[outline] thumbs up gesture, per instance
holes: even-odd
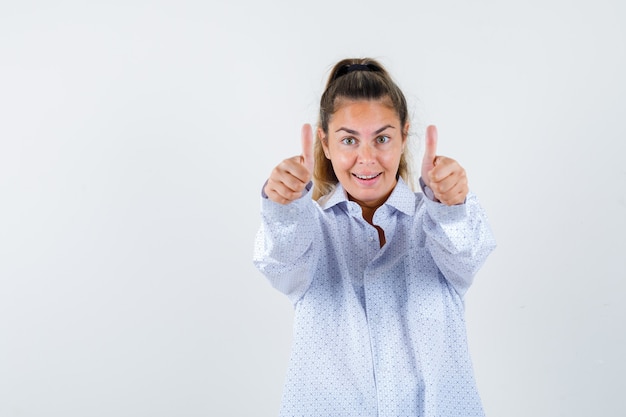
[[[466,173],[456,160],[443,156],[438,156],[436,152],[437,146],[437,130],[435,126],[431,125],[426,129],[425,151],[422,165],[421,176],[426,185],[431,188],[437,200],[448,206],[465,203],[464,202],[468,193],[468,183]]]
[[[302,128],[302,154],[284,160],[273,169],[263,190],[270,200],[282,204],[287,204],[301,197],[304,189],[311,179],[314,167],[313,144],[313,136],[311,124],[305,124]]]

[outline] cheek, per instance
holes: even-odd
[[[339,170],[346,170],[352,168],[355,163],[356,159],[352,153],[348,152],[336,152],[331,154],[332,156],[332,162],[334,167]]]
[[[397,168],[399,165],[401,157],[401,152],[390,152],[384,155],[381,155],[381,163],[385,164],[387,167],[392,168]]]

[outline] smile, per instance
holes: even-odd
[[[367,175],[351,174],[354,176],[358,178],[358,179],[367,180],[369,180],[377,177],[382,174],[380,173],[376,173],[378,174]]]

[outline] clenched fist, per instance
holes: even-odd
[[[469,190],[467,177],[464,168],[454,159],[436,154],[437,142],[437,130],[435,126],[431,125],[426,129],[425,152],[422,164],[421,176],[426,185],[431,188],[434,194],[435,198],[445,205],[454,205],[464,203]]]
[[[284,160],[273,169],[265,186],[264,191],[270,200],[282,204],[287,204],[301,197],[302,193],[306,186],[311,180],[314,166],[313,147],[313,139],[312,128],[310,124],[305,124],[302,128],[302,154]]]

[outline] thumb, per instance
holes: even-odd
[[[437,128],[433,125],[429,125],[426,130],[425,147],[425,151],[424,155],[423,164],[427,164],[434,165],[435,157],[436,159],[437,141],[438,137],[437,132]]]
[[[426,184],[429,185],[429,181],[428,176],[429,172],[434,168],[436,162],[437,136],[437,128],[433,125],[429,125],[426,130],[425,145],[425,150],[422,164],[421,175]]]
[[[310,124],[304,124],[302,128],[302,134],[301,132],[302,142],[302,152],[301,156],[302,162],[311,174],[313,173],[314,164],[313,137],[312,128]]]

